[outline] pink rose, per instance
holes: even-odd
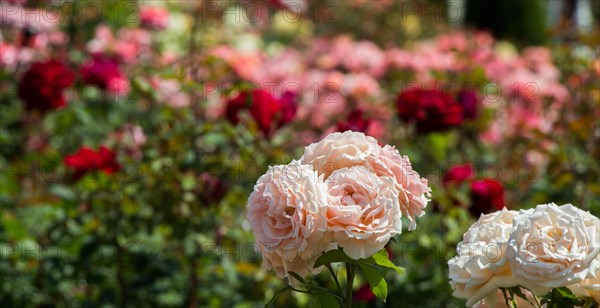
[[[348,168],[337,169],[332,173],[327,182],[330,194],[333,198],[327,210],[327,219],[329,228],[338,244],[351,259],[364,259],[371,256],[383,248],[393,236],[401,233],[401,216],[398,187],[393,177],[387,176],[378,176],[363,166],[353,166]]]
[[[427,180],[420,177],[418,173],[413,170],[408,157],[400,155],[394,147],[386,146],[382,148],[375,139],[358,132],[347,131],[343,133],[334,133],[329,135],[321,141],[307,146],[300,162],[304,164],[310,164],[326,181],[335,170],[357,166],[363,166],[379,177],[390,177],[394,179],[401,212],[410,220],[409,230],[414,230],[416,226],[415,218],[423,215],[430,196],[431,189],[427,186]]]
[[[329,248],[326,211],[329,200],[326,186],[315,172],[308,165],[302,165],[296,162],[290,164],[271,167],[267,173],[259,178],[253,192],[249,197],[247,218],[255,235],[257,248],[262,254],[264,266],[268,269],[274,269],[279,277],[284,278],[291,271],[303,276],[314,272],[313,267],[316,260],[321,253]]]

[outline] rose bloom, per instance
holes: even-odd
[[[399,192],[394,178],[389,176],[378,176],[363,166],[353,166],[351,167],[338,169],[333,172],[327,181],[329,193],[333,198],[327,209],[327,217],[329,228],[338,244],[350,258],[357,260],[368,258],[383,248],[393,236],[402,233],[401,212],[398,198]]]
[[[543,295],[552,289],[570,285],[580,282],[587,278],[594,278],[600,265],[595,261],[600,251],[600,220],[592,215],[577,208],[570,204],[559,206],[552,203],[537,206],[531,213],[523,213],[514,218],[514,230],[510,238],[507,253],[513,274],[519,280],[521,285],[529,289],[536,295]]]
[[[401,93],[398,97],[397,102],[397,108],[399,117],[406,121],[416,123],[417,132],[422,133],[426,133],[438,131],[444,131],[459,125],[463,122],[463,109],[459,103],[453,100],[450,96],[443,92],[436,90],[411,89]]]
[[[343,132],[349,130],[357,132],[361,132],[365,133],[369,127],[371,123],[371,119],[365,119],[363,115],[365,111],[358,109],[354,109],[356,110],[351,111],[346,120],[337,124],[337,128],[339,132]]]
[[[480,102],[476,91],[467,89],[461,91],[458,95],[458,102],[462,105],[463,113],[463,119],[476,119]]]
[[[267,3],[274,7],[278,9],[283,9],[288,10],[297,14],[304,12],[308,7],[308,4],[306,0],[268,0],[268,2]]]
[[[147,6],[140,8],[139,17],[140,15],[141,24],[145,27],[156,30],[163,30],[167,28],[169,20],[169,12],[165,9],[160,7],[150,6]]]
[[[459,165],[451,167],[444,176],[442,180],[444,186],[454,183],[459,184],[463,182],[468,181],[473,178],[474,171],[472,165],[468,164],[463,165]]]
[[[26,110],[31,110],[35,109],[44,112],[64,106],[66,102],[63,92],[67,87],[71,86],[74,80],[74,75],[72,71],[59,61],[54,60],[50,60],[46,62],[38,62],[33,64],[30,68],[23,76],[18,86],[18,95],[25,103]]]
[[[353,292],[353,299],[354,301],[359,303],[363,302],[367,303],[368,302],[373,302],[377,300],[376,295],[372,292],[371,287],[367,284],[365,284]]]
[[[274,129],[278,128],[289,122],[294,118],[296,112],[295,93],[287,92],[280,98],[276,98],[268,92],[258,89],[249,92],[243,92],[231,100],[228,101],[225,112],[226,116],[232,123],[237,124],[239,120],[238,112],[243,109],[248,108],[252,116],[265,136],[270,136]]]
[[[129,88],[128,82],[120,70],[116,60],[102,56],[94,56],[93,59],[83,64],[81,69],[81,73],[86,84],[98,86],[100,88],[116,94],[126,94]]]
[[[314,272],[314,263],[320,254],[330,248],[327,233],[327,220],[326,213],[329,200],[326,186],[318,175],[309,166],[300,164],[295,161],[287,165],[270,167],[268,172],[259,178],[253,192],[249,197],[247,218],[254,233],[257,249],[262,255],[264,268],[274,269],[278,276],[282,278],[288,276],[289,271],[305,276]]]
[[[100,170],[107,174],[112,174],[120,170],[120,166],[116,160],[116,153],[103,146],[101,146],[99,150],[95,151],[87,147],[82,147],[76,154],[68,155],[64,158],[64,164],[75,169],[73,179],[77,180],[83,176],[89,171],[96,170]]]
[[[302,164],[310,164],[326,181],[333,172],[339,169],[355,166],[363,166],[379,177],[389,177],[394,178],[400,204],[401,213],[410,220],[409,230],[414,230],[416,226],[415,218],[424,215],[424,209],[428,203],[431,190],[427,184],[427,180],[420,177],[418,173],[413,170],[408,157],[400,155],[394,147],[389,146],[381,147],[374,138],[366,136],[364,133],[347,131],[343,133],[332,133],[319,142],[307,146],[303,155],[300,160]]]
[[[487,213],[505,208],[504,193],[504,187],[498,182],[491,179],[474,180],[470,185],[471,205],[469,210],[474,217],[478,217],[482,214]]]
[[[567,286],[575,295],[579,296],[588,297],[592,297],[596,302],[596,303],[600,304],[600,270],[597,269],[595,273],[590,272],[587,278],[575,284]],[[600,263],[600,257],[598,257],[593,261],[597,264],[593,268],[599,268],[598,263]]]
[[[457,245],[457,256],[448,261],[450,284],[454,291],[453,296],[467,299],[467,306],[471,306],[479,302],[483,299],[488,303],[495,303],[498,288],[512,287],[519,285],[512,276],[511,270],[506,258],[506,247],[512,231],[513,218],[519,213],[515,211],[510,211],[505,208],[500,211],[481,216],[477,222],[470,226],[469,230],[463,235],[463,240]]]
[[[208,172],[203,172],[200,176],[200,184],[198,196],[200,201],[205,205],[217,204],[224,198],[228,190],[227,184],[218,177]]]

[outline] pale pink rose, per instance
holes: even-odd
[[[394,178],[387,176],[379,177],[364,166],[353,166],[348,168],[337,169],[333,172],[327,181],[329,192],[333,199],[327,210],[328,225],[337,243],[349,257],[356,260],[368,258],[383,248],[393,236],[401,233],[401,215],[397,186]]]
[[[348,95],[352,95],[356,97],[372,96],[376,96],[380,94],[380,87],[378,82],[370,75],[362,73],[357,74],[349,74],[345,75],[344,81],[341,88],[341,93]]]
[[[414,230],[416,226],[415,218],[424,215],[424,209],[428,203],[431,190],[427,184],[427,180],[420,177],[418,173],[413,170],[408,157],[400,155],[394,147],[389,146],[381,147],[374,138],[367,136],[363,133],[348,131],[342,133],[335,133],[331,134],[319,142],[306,146],[304,154],[300,159],[301,163],[311,165],[327,180],[334,170],[356,166],[364,166],[371,172],[380,177],[391,177],[395,179],[401,211],[410,221],[409,230]]]
[[[509,241],[507,254],[513,275],[518,279],[520,285],[529,289],[536,295],[543,295],[552,289],[575,284],[597,273],[600,263],[595,261],[600,252],[600,219],[590,214],[569,204],[558,206],[552,203],[537,206],[532,212],[521,213],[514,218],[514,229]]]
[[[454,291],[453,296],[467,299],[467,306],[472,306],[484,299],[488,302],[494,303],[498,288],[518,286],[518,282],[513,277],[506,256],[507,243],[510,237],[513,227],[513,219],[519,213],[505,209],[481,216],[477,222],[470,226],[468,231],[463,236],[463,240],[457,245],[457,256],[448,261],[450,284]]]
[[[378,77],[384,74],[387,66],[385,54],[377,45],[369,41],[362,41],[358,42],[355,42],[350,52],[342,59],[344,67],[351,71],[365,73],[373,76]]]
[[[94,39],[88,42],[86,46],[87,50],[92,54],[103,53],[114,54],[118,56],[119,60],[128,63],[135,63],[138,59],[147,58],[150,52],[151,38],[151,33],[144,29],[123,28],[119,30],[116,37],[113,34],[111,29],[106,25],[99,25],[95,30],[95,35]]]
[[[254,233],[258,250],[262,255],[264,268],[274,269],[279,277],[287,277],[289,271],[305,276],[314,272],[314,263],[320,254],[332,247],[328,238],[326,213],[329,202],[326,185],[318,175],[307,165],[302,165],[295,161],[287,165],[270,167],[268,172],[259,178],[253,192],[249,197],[247,218]],[[295,282],[290,279],[291,284]]]
[[[181,84],[178,80],[174,79],[162,79],[158,77],[154,77],[150,80],[150,84],[157,90],[157,101],[161,104],[165,104],[175,108],[182,108],[190,106],[190,100],[189,95],[184,92],[181,88]]]

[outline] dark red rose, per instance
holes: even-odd
[[[376,300],[376,296],[375,295],[368,284],[365,284],[358,289],[354,291],[353,296],[353,300],[356,302],[371,302]]]
[[[294,117],[296,112],[296,95],[291,92],[287,92],[280,98],[276,98],[264,90],[257,89],[250,92],[243,92],[228,102],[225,113],[226,117],[234,124],[239,122],[238,114],[241,109],[248,109],[250,113],[257,123],[259,128],[268,137],[272,131],[291,121]]]
[[[99,55],[95,55],[93,58],[82,65],[81,72],[84,82],[89,85],[94,85],[104,90],[105,90],[113,86],[113,84],[124,78],[119,68],[117,61],[113,59]]]
[[[471,194],[471,206],[469,210],[474,217],[479,217],[480,215],[500,210],[505,206],[504,197],[504,187],[498,182],[491,179],[484,179],[473,181],[470,186]]]
[[[220,202],[227,193],[227,187],[225,183],[221,179],[214,175],[207,172],[205,172],[200,175],[201,184],[200,186],[199,197],[201,202],[207,205]]]
[[[476,91],[466,89],[468,90],[463,90],[459,93],[458,98],[458,102],[462,105],[463,111],[463,117],[466,119],[476,119],[477,117],[479,101]]]
[[[108,174],[112,174],[120,170],[120,166],[116,160],[116,153],[103,146],[101,146],[99,150],[95,151],[87,147],[82,147],[77,153],[64,157],[64,164],[75,169],[74,180],[78,180],[89,171],[96,170],[100,170]]]
[[[18,86],[18,95],[24,102],[27,110],[37,110],[44,112],[65,106],[67,102],[64,96],[64,90],[73,84],[74,79],[74,75],[72,71],[59,61],[54,60],[50,60],[46,62],[39,62],[32,64],[30,68],[23,76]]]
[[[292,12],[299,13],[303,12],[306,8],[307,4],[306,1],[295,1],[275,0],[268,0],[267,3],[272,7],[281,10],[287,10]]]
[[[411,89],[401,93],[398,97],[397,102],[397,109],[400,118],[406,121],[416,123],[417,132],[422,133],[426,133],[438,131],[444,131],[448,129],[461,124],[463,120],[462,109],[461,105],[455,101],[448,95],[440,91],[436,90]]]
[[[460,165],[451,167],[448,171],[443,177],[442,181],[445,186],[451,183],[459,184],[468,181],[472,180],[473,176],[473,170],[472,165],[468,164],[464,165]]]
[[[351,111],[346,120],[337,124],[337,128],[339,132],[344,132],[348,130],[365,133],[372,121],[363,117],[363,111],[359,109],[354,109],[356,110]]]

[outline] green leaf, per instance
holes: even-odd
[[[382,267],[392,269],[396,271],[400,275],[404,274],[404,268],[399,267],[392,263],[389,259],[388,254],[386,249],[382,249],[374,255],[364,260],[364,262]]]
[[[573,294],[571,290],[566,287],[560,287],[562,288],[558,288],[554,289],[560,297],[568,299],[577,299],[577,297]]]
[[[358,263],[361,269],[363,274],[368,282],[370,286],[372,291],[376,296],[378,298],[385,302],[387,298],[388,289],[387,288],[387,283],[382,275],[377,269],[370,265],[365,263]]]
[[[523,294],[521,288],[517,286],[517,287],[508,288],[508,290],[519,297],[528,301],[527,297]]]
[[[270,307],[275,301],[278,297],[282,295],[285,291],[290,290],[290,287],[288,286],[281,289],[272,297],[270,301],[265,304],[265,308],[268,307]]]
[[[584,304],[582,308],[588,308],[599,307],[598,304],[593,298],[589,297],[587,297]]]
[[[294,278],[298,281],[303,284],[306,284],[306,282],[303,277],[302,277],[298,274],[294,272],[288,271],[288,274]]]
[[[335,308],[339,308],[340,304],[336,298],[330,294],[328,293],[320,292],[314,295],[316,296],[317,300],[320,305],[320,307],[327,308],[331,308],[329,307]]]
[[[315,268],[322,266],[329,263],[340,262],[354,263],[355,261],[346,255],[343,251],[344,250],[337,249],[339,250],[331,250],[321,255],[316,261],[314,267]]]

